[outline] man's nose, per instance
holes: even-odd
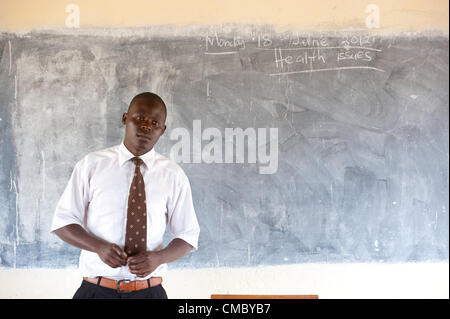
[[[150,131],[152,130],[151,126],[149,122],[143,122],[140,127],[141,129],[146,131]]]

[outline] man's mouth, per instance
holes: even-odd
[[[148,139],[146,140],[151,140],[151,137],[147,135],[143,134],[137,134],[135,135],[139,138]]]

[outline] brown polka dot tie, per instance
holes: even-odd
[[[131,159],[136,166],[132,183],[131,183],[128,201],[127,220],[125,242],[125,251],[129,257],[130,256],[146,251],[147,229],[146,203],[145,188],[143,177],[140,171],[140,167],[143,162],[140,158],[135,157]]]

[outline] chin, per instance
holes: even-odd
[[[137,145],[141,148],[146,148],[151,149],[154,145],[153,141],[149,140],[143,140],[139,141],[135,144]]]

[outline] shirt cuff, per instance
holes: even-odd
[[[198,233],[194,233],[192,232],[190,233],[184,233],[175,235],[174,238],[178,238],[183,240],[189,244],[193,247],[191,251],[196,251],[198,248]]]
[[[71,224],[75,224],[79,225],[83,227],[82,223],[77,219],[68,216],[64,218],[55,218],[52,223],[52,225],[50,231],[52,233],[56,230]]]

